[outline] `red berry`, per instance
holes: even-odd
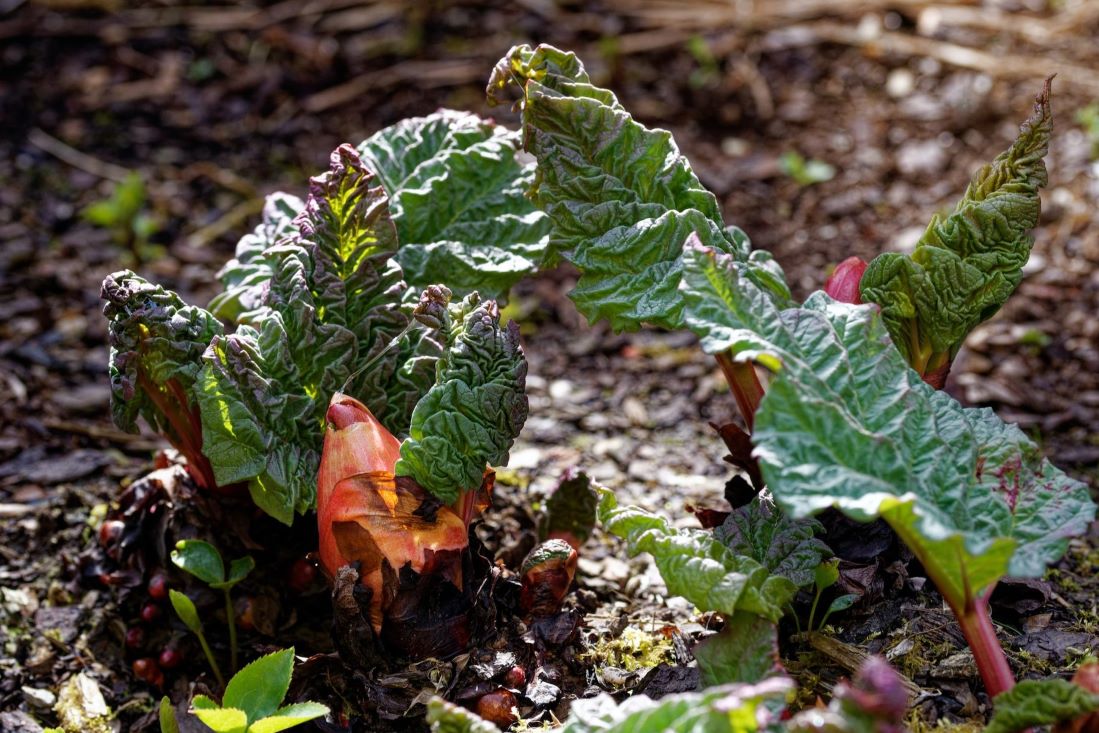
[[[101,546],[107,547],[113,544],[119,540],[124,532],[125,526],[123,522],[116,520],[107,520],[102,523],[99,530],[99,541]]]
[[[141,619],[147,623],[151,623],[157,620],[161,616],[162,610],[159,606],[154,603],[149,603],[143,607],[140,613]]]
[[[507,673],[505,677],[505,683],[509,688],[520,689],[526,684],[526,674],[524,669],[520,666],[516,665],[511,668]]]
[[[509,727],[517,721],[517,716],[511,711],[517,704],[515,696],[508,690],[501,688],[482,696],[478,701],[476,707],[476,713],[486,720],[504,728]]]
[[[169,647],[164,649],[159,656],[159,665],[164,669],[173,669],[179,666],[183,660],[183,655],[177,649]]]
[[[156,660],[150,657],[144,657],[134,661],[132,665],[132,671],[136,677],[147,682],[152,682],[160,672]]]
[[[145,632],[143,628],[136,626],[128,628],[125,635],[125,646],[131,649],[139,649],[144,645],[145,639]]]
[[[151,598],[155,600],[162,601],[167,599],[169,594],[168,581],[166,576],[162,573],[158,572],[152,576],[148,583],[148,593]]]
[[[313,583],[317,574],[317,570],[313,563],[304,558],[299,558],[290,567],[287,574],[287,584],[292,591],[299,594],[305,592]]]

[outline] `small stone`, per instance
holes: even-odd
[[[29,707],[39,710],[48,710],[52,708],[56,702],[56,695],[48,689],[43,689],[24,686],[21,691]]]

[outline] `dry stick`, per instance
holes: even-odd
[[[92,156],[75,149],[58,139],[38,128],[33,128],[28,134],[28,141],[36,147],[70,165],[98,177],[120,183],[124,182],[131,171],[121,166],[100,160]]]
[[[722,28],[735,28],[742,31],[760,30],[786,25],[792,21],[812,20],[824,16],[851,15],[926,7],[928,0],[731,0],[695,0],[688,2],[680,0],[611,0],[610,7],[623,15],[633,18],[649,26],[680,30],[687,28],[698,34]],[[972,5],[970,0],[960,0],[955,4]]]
[[[310,113],[317,113],[346,103],[370,91],[408,81],[415,81],[420,88],[434,88],[460,85],[483,79],[485,67],[481,59],[470,60],[407,62],[382,70],[361,75],[345,83],[312,95],[303,100],[301,108]]]
[[[859,47],[872,55],[893,54],[933,58],[948,65],[974,70],[1000,78],[1012,80],[1028,80],[1056,74],[1059,82],[1093,94],[1099,94],[1099,75],[1092,69],[1070,63],[1032,56],[993,54],[957,44],[895,32],[884,32],[868,35],[859,32],[857,28],[838,23],[823,21],[784,29],[783,35],[797,40],[796,45],[823,41]]]

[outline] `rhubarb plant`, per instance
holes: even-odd
[[[703,189],[666,131],[647,129],[631,118],[610,91],[595,87],[576,56],[548,46],[518,46],[496,66],[487,89],[490,102],[499,102],[512,84],[519,88],[525,148],[539,161],[530,196],[553,221],[549,248],[578,267],[582,276],[571,296],[589,320],[606,319],[615,329],[633,329],[645,324],[693,330],[707,353],[717,356],[751,434],[723,435],[757,490],[765,482],[779,507],[797,521],[831,506],[860,521],[883,517],[909,545],[958,618],[991,696],[1009,689],[1014,681],[988,614],[987,597],[1004,575],[1035,577],[1064,553],[1069,537],[1081,533],[1096,511],[1085,486],[1054,468],[1019,429],[1004,424],[989,410],[967,409],[926,382],[939,385],[968,331],[999,308],[1021,279],[1037,217],[1051,122],[1048,83],[1016,143],[977,176],[952,215],[934,219],[912,256],[884,255],[868,267],[850,260],[836,272],[827,289],[844,303],[818,292],[800,306],[791,301],[781,270],[765,253],[751,252],[746,235],[722,224],[714,197]],[[655,518],[629,514],[633,528],[609,505],[600,513],[608,528],[627,537],[635,549],[651,550],[673,593],[689,567],[709,570],[708,581],[682,590],[726,613],[739,613],[767,596],[739,555],[715,551],[716,537],[682,537]],[[771,372],[766,393],[755,369]],[[736,591],[718,596],[711,588]]]
[[[456,321],[445,334],[440,323],[416,321],[417,295],[400,263],[406,262],[416,285],[447,274],[458,251],[473,263],[459,288],[498,294],[541,262],[547,219],[520,195],[532,172],[515,161],[517,136],[473,115],[442,112],[385,130],[361,145],[367,162],[349,145],[334,151],[329,171],[312,179],[307,200],[277,193],[268,199],[262,223],[239,243],[236,258],[220,273],[226,290],[211,302],[210,311],[186,304],[179,296],[126,271],[107,277],[103,290],[110,327],[113,410],[118,426],[134,431],[140,415],[180,450],[200,487],[227,490],[245,484],[257,506],[284,523],[313,508],[328,399],[340,391],[359,399],[393,434],[408,438],[398,473],[413,475],[429,490],[453,501],[461,482],[483,472],[486,463],[502,462],[526,415],[522,388],[525,366],[511,330],[497,328],[499,317],[492,301],[466,303],[472,322]],[[230,333],[218,317],[236,326]]]

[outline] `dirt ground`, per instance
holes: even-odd
[[[954,203],[974,170],[1007,146],[1047,74],[1054,73],[1055,134],[1035,247],[1022,286],[999,315],[972,334],[947,388],[968,405],[988,405],[1038,438],[1053,461],[1099,490],[1099,190],[1099,63],[1099,4],[1083,0],[744,2],[649,0],[369,3],[334,0],[200,6],[88,0],[0,2],[0,120],[0,532],[0,730],[30,731],[52,721],[48,692],[74,671],[88,669],[134,730],[158,692],[133,681],[120,639],[135,603],[81,579],[97,521],[88,514],[116,499],[120,485],[148,473],[157,439],[120,433],[110,422],[105,325],[98,290],[104,274],[140,262],[139,271],[201,304],[217,290],[213,275],[256,219],[264,194],[280,189],[300,194],[338,143],[359,141],[386,124],[444,106],[471,110],[515,124],[514,114],[484,105],[483,88],[493,64],[516,42],[548,42],[578,52],[598,84],[612,88],[640,121],[670,129],[702,180],[723,201],[726,217],[779,259],[799,297],[821,286],[831,265],[848,256],[911,247],[932,214]],[[502,479],[505,507],[488,521],[488,544],[525,525],[521,506],[554,486],[563,470],[577,464],[630,501],[663,512],[685,527],[694,521],[686,506],[718,506],[729,470],[707,421],[727,418],[734,409],[717,370],[684,334],[617,334],[584,325],[564,296],[572,276],[562,270],[518,287],[509,309],[521,319],[530,365],[531,416]],[[927,692],[918,705],[921,724],[981,718],[987,705],[938,597],[900,572],[882,575],[900,603],[876,604],[885,588],[875,588],[838,623],[840,639],[884,653]],[[1074,546],[1067,561],[1042,581],[1001,587],[996,611],[1020,674],[1061,673],[1099,643],[1093,578],[1099,559],[1094,536]],[[580,647],[634,628],[648,633],[675,622],[680,638],[703,632],[706,621],[677,599],[666,599],[656,570],[598,538],[586,547],[579,584],[589,606]],[[788,642],[786,657],[810,701],[844,671],[843,654],[819,641]],[[146,199],[141,226],[112,230],[87,221],[85,207],[107,198],[132,170],[140,174]],[[615,676],[593,672],[565,691],[675,689],[647,666]],[[791,170],[797,157],[826,164],[817,177]],[[173,697],[184,696],[190,677],[175,679]],[[683,661],[672,643],[662,661]]]

